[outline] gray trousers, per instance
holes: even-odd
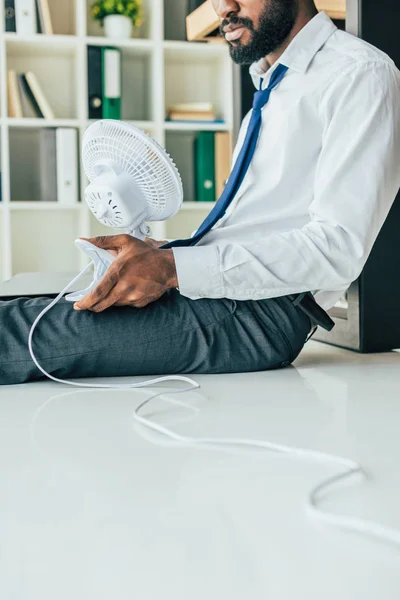
[[[37,358],[46,371],[59,378],[68,378],[201,373],[209,374],[260,371],[288,366],[299,354],[311,329],[310,320],[286,297],[257,301],[235,301],[227,299],[213,299],[189,300],[173,289],[156,302],[142,309],[128,307],[112,308],[100,314],[83,311],[74,311],[71,303],[62,300],[43,317],[34,334],[33,347]],[[31,359],[28,349],[28,335],[33,321],[50,300],[46,298],[20,299],[0,302],[0,341],[1,347],[0,384],[15,384],[44,378]]]

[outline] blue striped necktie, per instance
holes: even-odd
[[[267,103],[270,97],[272,91],[284,77],[288,69],[285,65],[279,64],[272,75],[268,87],[264,90],[261,89],[254,94],[253,109],[246,135],[243,145],[233,168],[225,188],[220,198],[210,213],[198,229],[193,237],[174,241],[162,246],[163,249],[178,247],[192,246],[199,242],[224,215],[239,189],[244,179],[249,167],[256,148],[262,122],[262,109]]]

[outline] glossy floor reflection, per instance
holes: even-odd
[[[304,462],[259,451],[185,448],[133,423],[132,411],[150,391],[75,391],[50,382],[0,388],[0,600],[131,600],[270,599],[277,600],[397,600],[400,596],[400,551],[311,521],[303,510],[308,490],[333,471],[329,466]],[[397,465],[400,454],[400,353],[363,356],[310,341],[293,368],[280,371],[240,375],[195,377],[203,388],[179,397],[187,407],[157,398],[145,414],[185,435],[257,438],[339,454],[361,461],[373,476],[367,484],[344,487],[326,498],[326,507],[400,528],[400,470]],[[171,392],[166,393],[167,399],[178,398]]]

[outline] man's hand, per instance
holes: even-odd
[[[144,242],[148,244],[152,247],[155,248],[159,248],[164,245],[168,243],[166,240],[162,241],[158,241],[151,238],[145,238]]]
[[[172,250],[162,250],[128,235],[117,235],[93,238],[86,240],[100,248],[110,251],[117,256],[99,283],[87,296],[73,306],[77,310],[89,310],[95,312],[101,312],[112,306],[133,306],[137,308],[142,308],[160,298],[167,290],[178,286],[175,264]]]

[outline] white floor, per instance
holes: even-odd
[[[304,510],[308,490],[322,478],[334,473],[332,467],[254,451],[203,449],[178,446],[132,423],[132,410],[150,391],[112,392],[74,391],[52,382],[0,388],[0,600],[397,600],[400,596],[400,550],[313,522]],[[369,518],[400,529],[400,353],[363,356],[310,341],[293,368],[272,372],[226,376],[198,376],[203,389],[178,398],[187,402],[188,408],[157,399],[146,413],[159,422],[187,435],[258,438],[336,453],[361,461],[371,474],[369,483],[344,487],[328,497],[324,505],[336,511]]]

